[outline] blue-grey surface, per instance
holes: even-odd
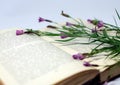
[[[120,0],[0,0],[0,29],[12,28],[16,27],[21,28],[30,28],[37,29],[45,27],[48,23],[38,23],[38,20],[39,16],[50,19],[54,20],[58,22],[62,22],[68,20],[60,15],[60,14],[62,10],[63,10],[71,15],[76,18],[78,17],[84,20],[88,19],[89,18],[97,18],[102,20],[106,22],[108,22],[114,24],[113,17],[113,16],[117,15],[115,13],[115,7],[120,13],[120,8],[119,3],[120,5]],[[117,81],[112,81],[115,82],[114,85],[119,85],[120,81],[120,79],[115,80]],[[114,84],[110,84],[108,85],[112,85]]]

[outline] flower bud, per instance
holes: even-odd
[[[16,35],[20,35],[24,34],[24,31],[22,30],[16,30]]]

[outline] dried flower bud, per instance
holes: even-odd
[[[48,25],[47,28],[57,29],[57,27],[50,25]]]
[[[62,10],[61,15],[69,18],[70,17],[67,13],[66,15]]]
[[[96,64],[91,64],[91,66],[96,67],[100,66]]]
[[[82,55],[86,57],[87,55],[88,57],[89,53],[82,53]]]
[[[52,23],[53,21],[47,19],[44,21]]]

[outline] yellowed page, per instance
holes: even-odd
[[[82,65],[83,62],[77,61],[72,59],[72,54],[78,52],[65,46],[60,46],[62,45],[58,43],[54,43],[53,39],[52,39],[48,37],[39,37],[30,35],[26,35],[16,36],[15,34],[15,30],[8,30],[1,33],[1,35],[2,37],[4,33],[5,35],[6,36],[4,36],[2,41],[0,44],[1,45],[2,45],[0,53],[0,57],[1,69],[3,66],[4,70],[1,70],[1,78],[4,83],[7,83],[7,81],[11,81],[11,83],[6,84],[8,85],[12,85],[10,84],[16,81],[21,85],[26,84],[26,82],[31,83],[34,81],[37,83],[36,79],[37,80],[38,78],[38,81],[45,78],[45,80],[44,82],[43,80],[39,83],[46,83],[45,81],[48,81],[48,84],[54,84],[77,73],[82,72],[86,70],[95,69],[93,68],[87,68]],[[49,56],[45,59],[45,58],[41,56],[42,60],[39,62],[37,61],[41,59],[40,58],[38,55],[42,55],[45,54]],[[42,73],[38,73],[43,70],[42,69],[43,65],[45,65],[47,66],[43,71],[47,71]],[[4,38],[10,42],[5,43],[1,43],[5,42],[4,39]],[[9,48],[7,47],[6,46],[6,45],[10,45]],[[27,39],[27,42],[25,37],[29,38],[30,39]],[[10,34],[9,35],[8,37],[6,34]],[[52,48],[48,49],[50,45],[50,47]],[[83,67],[85,69],[80,69]],[[10,77],[5,77],[8,75]],[[58,77],[56,79],[56,76],[60,76]],[[48,58],[51,57],[53,57],[50,59]],[[49,66],[53,66],[54,67],[49,67]],[[6,74],[7,75],[2,75],[2,74]],[[16,45],[16,41],[17,39],[17,43]],[[59,51],[57,54],[57,50]],[[53,54],[52,55],[52,56],[49,55]],[[21,41],[22,38],[22,43]],[[13,43],[8,43],[11,42]],[[55,65],[57,65],[58,63],[58,66]],[[34,54],[35,52],[35,56]],[[54,53],[54,57],[53,55]],[[41,69],[39,69],[40,67]],[[9,41],[10,40],[12,41]],[[3,48],[5,49],[2,49]],[[54,49],[56,50],[53,50]],[[45,51],[47,52],[44,52]],[[56,61],[56,64],[55,63]],[[48,65],[49,64],[51,65]],[[48,72],[49,71],[51,72]],[[6,78],[8,79],[5,79]]]
[[[67,78],[75,74],[86,71],[86,70],[90,70],[93,69],[91,70],[97,69],[101,71],[102,72],[106,69],[108,69],[103,67],[106,65],[111,65],[115,63],[114,61],[108,60],[104,60],[106,59],[102,57],[105,57],[101,55],[102,56],[98,56],[102,58],[98,59],[93,58],[85,59],[85,61],[91,61],[91,63],[101,65],[98,67],[87,67],[83,66],[83,61],[77,61],[72,59],[72,58],[71,56],[70,62],[64,64],[59,66],[58,67],[54,69],[49,72],[45,73],[45,74],[35,78],[32,80],[26,81],[26,84],[25,82],[22,84],[27,85],[32,85],[37,84],[39,85],[44,84],[48,85],[58,83],[58,82]],[[83,45],[77,45],[82,48],[78,49],[80,50],[76,50],[70,47],[66,46],[64,46],[64,45],[57,42],[57,43],[54,41],[55,40],[49,37],[40,37],[44,40],[46,41],[44,42],[47,42],[63,51],[69,55],[72,56],[72,54],[77,53],[82,51],[83,53],[84,51],[89,52],[91,48],[90,46],[88,49],[87,45],[85,48]],[[22,47],[32,45],[32,44],[34,45],[36,44],[37,46],[37,44],[40,39],[40,38],[34,36],[35,40],[34,38],[32,42],[31,41],[29,42],[22,40],[26,43],[24,45],[23,43],[19,45],[17,44],[18,45],[12,44],[16,46],[15,47],[11,49],[11,48],[8,50],[7,49],[3,50],[2,49],[2,54],[6,56],[5,51],[7,51],[11,53],[12,51],[12,49],[14,53],[14,50],[13,49],[20,49],[18,48],[22,49]],[[8,76],[8,81],[9,79],[11,77],[11,79],[13,79],[12,81],[16,81],[14,79],[13,76],[10,76],[9,78]],[[24,35],[18,37],[14,40],[18,39],[19,41],[19,37],[23,37]],[[3,73],[6,73],[7,70],[3,70]],[[3,75],[0,77],[4,80],[5,79],[1,77],[4,77],[4,75]],[[33,36],[25,35],[27,37],[31,37]],[[4,65],[0,66],[3,67],[3,66]],[[8,73],[9,75],[9,70]],[[8,85],[10,85],[9,83]],[[14,31],[15,33],[15,30]]]
[[[21,85],[14,79],[16,78],[12,78],[14,77],[10,74],[9,75],[9,71],[7,71],[0,63],[0,79],[3,83],[5,85]]]

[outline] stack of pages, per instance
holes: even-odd
[[[112,75],[111,78],[112,78],[120,74],[120,68],[116,68],[115,70],[111,72],[111,68],[105,67],[103,66],[107,65],[111,65],[115,63],[111,60],[108,59],[106,60],[103,55],[100,55],[96,58],[88,58],[84,60],[87,61],[91,61],[91,63],[97,64],[101,66],[97,67],[87,67],[83,66],[83,61],[78,60],[74,60],[72,57],[73,54],[90,52],[90,50],[96,45],[83,45],[79,44],[79,42],[84,42],[88,40],[84,38],[82,38],[76,39],[76,40],[64,43],[54,41],[60,39],[59,37],[49,37],[43,36],[45,37],[39,37],[35,35],[31,35],[25,34],[18,36],[16,36],[16,29],[10,29],[8,30],[1,30],[0,33],[0,79],[1,85],[98,85],[97,83],[103,82],[106,81],[110,73]],[[78,44],[73,45],[74,43],[78,43]],[[114,67],[115,66],[111,67],[114,68]]]

